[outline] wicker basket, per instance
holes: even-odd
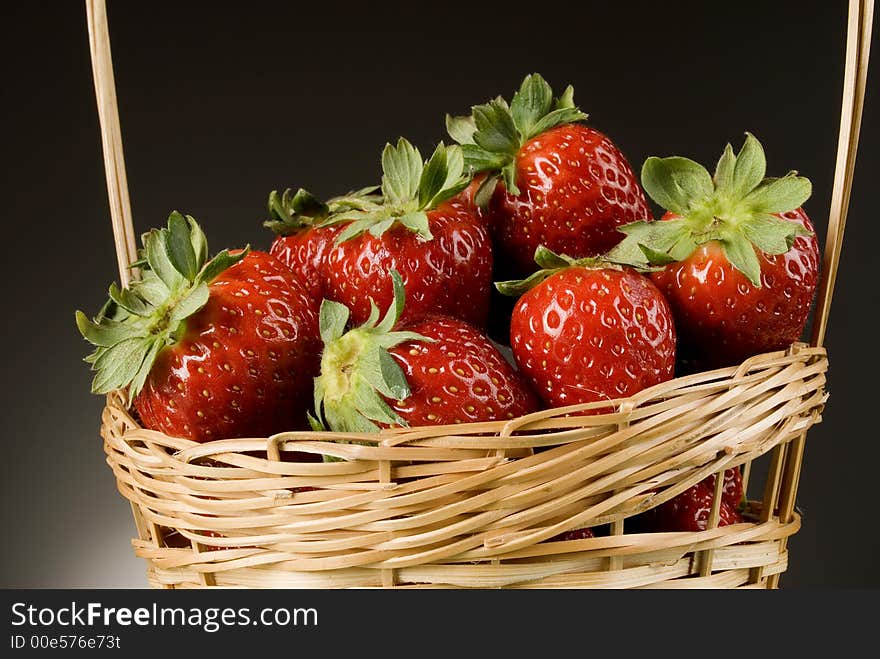
[[[657,385],[628,399],[548,410],[504,422],[387,430],[375,435],[293,432],[273,436],[197,443],[141,428],[116,392],[108,396],[101,429],[107,459],[123,496],[130,500],[137,528],[136,554],[147,560],[150,585],[162,588],[240,587],[669,588],[775,588],[788,563],[787,539],[800,528],[795,502],[807,429],[821,420],[827,360],[823,343],[848,206],[865,85],[873,1],[851,0],[838,159],[819,295],[810,344],[796,344],[786,351],[758,355],[735,367],[691,375]],[[87,0],[91,47],[120,277],[126,284],[135,251],[103,0]],[[717,527],[724,478],[718,478],[706,532],[627,533],[627,520],[673,497],[708,476],[741,465],[747,490],[760,496],[748,502],[743,523]],[[557,541],[553,538],[566,530],[608,524],[609,534],[597,538]],[[302,459],[302,453],[337,456],[343,461],[319,462]],[[592,415],[570,415],[589,408]]]

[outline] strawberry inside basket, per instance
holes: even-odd
[[[115,206],[120,277],[97,315],[76,312],[77,327],[91,347],[92,391],[107,398],[102,428],[107,460],[137,522],[136,553],[147,560],[153,587],[775,587],[788,564],[786,541],[800,526],[794,503],[807,429],[821,420],[828,363],[822,341],[845,216],[845,203],[830,230],[824,261],[807,208],[812,184],[782,152],[769,161],[759,139],[747,131],[738,145],[724,144],[713,168],[679,155],[652,156],[635,168],[614,141],[587,118],[570,85],[556,89],[534,72],[508,97],[486,88],[487,101],[446,117],[447,141],[424,153],[402,136],[375,155],[382,172],[376,181],[338,181],[338,196],[322,200],[301,187],[270,191],[261,245],[208,246],[210,220],[175,211],[134,245],[125,198]],[[107,154],[121,160],[105,26],[93,48],[99,104]],[[812,304],[819,298],[812,338],[804,336]],[[834,191],[846,200],[852,165]]]

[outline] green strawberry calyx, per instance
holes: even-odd
[[[345,195],[323,202],[303,188],[299,188],[295,193],[289,188],[280,193],[276,190],[270,192],[267,205],[270,218],[262,224],[280,236],[287,236],[324,222],[331,215],[352,210],[370,210],[376,208],[381,202],[381,197],[375,193],[377,186],[350,192]]]
[[[424,241],[433,240],[426,212],[433,209],[460,192],[470,183],[472,173],[466,172],[462,149],[457,145],[446,146],[441,142],[427,161],[423,161],[420,151],[404,138],[400,138],[396,145],[386,144],[382,154],[381,203],[372,203],[361,208],[342,209],[332,214],[322,222],[321,226],[345,222],[349,223],[336,238],[337,245],[367,232],[377,238],[393,226],[399,224],[414,232]]]
[[[350,310],[342,304],[326,299],[320,304],[319,327],[324,346],[321,362],[321,372],[314,382],[315,416],[308,417],[314,430],[330,429],[339,432],[360,432],[373,433],[379,430],[377,423],[402,426],[409,425],[383,399],[403,400],[410,396],[411,391],[403,370],[387,350],[406,341],[433,341],[419,333],[393,330],[404,308],[405,292],[401,276],[396,270],[391,270],[394,293],[393,301],[383,318],[379,320],[379,310],[371,300],[371,315],[362,325],[345,332]]]
[[[574,258],[564,254],[558,254],[542,245],[535,250],[534,260],[541,268],[524,279],[495,282],[496,289],[503,295],[517,297],[534,288],[551,276],[562,270],[573,266],[594,269],[615,269],[619,270],[629,265],[615,262],[603,256],[578,258]],[[640,271],[646,271],[654,269],[649,266],[633,268]]]
[[[527,75],[509,104],[500,96],[484,104],[473,106],[471,115],[455,117],[446,115],[446,124],[449,135],[462,146],[466,165],[476,173],[487,172],[487,176],[475,195],[475,203],[485,207],[500,178],[509,192],[514,195],[520,194],[516,181],[516,157],[522,146],[529,140],[554,127],[585,120],[589,117],[574,105],[574,88],[569,85],[560,97],[554,99],[552,88],[538,73]]]
[[[735,268],[744,274],[755,287],[761,288],[761,267],[757,250],[769,255],[783,254],[789,251],[797,237],[813,235],[798,222],[785,219],[777,215],[798,208],[811,196],[811,182],[793,171],[780,178],[765,177],[766,161],[763,147],[753,135],[746,133],[744,144],[737,155],[728,143],[718,162],[713,176],[701,165],[685,157],[648,158],[643,165],[641,176],[643,187],[654,201],[675,215],[674,219],[655,222],[638,221],[617,228],[627,236],[606,255],[621,262],[637,265],[647,264],[661,266],[688,258],[699,245],[712,241],[718,241],[725,256]]]
[[[249,252],[249,246],[234,254],[225,249],[209,260],[206,236],[193,217],[173,211],[168,218],[167,228],[155,229],[143,234],[139,263],[143,269],[141,278],[121,290],[114,282],[109,289],[109,300],[93,320],[80,311],[76,311],[76,322],[81,335],[96,348],[85,360],[96,373],[91,386],[92,393],[102,394],[127,387],[129,404],[141,390],[158,355],[163,348],[177,342],[185,333],[188,319],[205,305],[209,298],[209,284],[225,270],[243,259]]]

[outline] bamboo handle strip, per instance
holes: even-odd
[[[823,345],[827,328],[831,302],[837,274],[849,204],[860,130],[867,76],[874,6],[873,0],[850,0],[847,31],[846,61],[837,158],[822,272],[811,341],[814,346]],[[805,445],[805,434],[801,434],[787,451],[785,470],[788,477],[781,485],[779,497],[781,519],[786,522],[793,515]],[[778,588],[779,574],[768,577],[767,588]]]
[[[870,49],[874,4],[873,0],[850,0],[847,33],[846,60],[837,155],[824,257],[811,343],[815,346],[823,345],[841,252],[854,172],[864,100]]]
[[[102,141],[104,164],[113,233],[121,286],[126,287],[132,275],[128,266],[136,260],[136,246],[124,159],[106,12],[105,0],[86,0],[86,9],[93,74]]]

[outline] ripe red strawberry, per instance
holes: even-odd
[[[91,390],[97,394],[128,387],[128,395],[145,427],[197,441],[249,436],[257,437],[304,426],[306,402],[319,361],[318,306],[286,266],[267,253],[244,250],[232,254],[225,250],[208,262],[206,237],[193,218],[174,213],[170,216],[167,229],[154,230],[144,235],[144,274],[127,289],[110,288],[111,300],[94,322],[77,311],[77,323],[84,337],[98,347],[88,359],[97,373]]]
[[[637,179],[624,155],[607,136],[578,122],[588,117],[574,106],[572,86],[554,103],[551,87],[537,73],[526,77],[509,105],[501,98],[473,107],[471,117],[446,118],[450,136],[463,145],[467,164],[488,175],[482,187],[474,196],[477,203],[485,207],[485,214],[494,234],[499,263],[507,264],[513,276],[523,276],[535,270],[533,257],[538,245],[575,257],[595,256],[607,251],[622,239],[616,227],[625,223],[651,219],[651,213]]]
[[[641,515],[638,523],[640,530],[659,532],[664,531],[702,531],[707,529],[712,506],[715,484],[715,475],[713,474],[692,487],[666,502]],[[743,497],[742,477],[739,467],[725,470],[719,514],[718,527],[742,522],[743,518],[738,509]]]
[[[730,469],[725,470],[722,491],[723,500],[733,507],[737,509],[744,497],[743,481],[741,472],[739,467],[735,467]],[[709,489],[714,491],[716,475],[712,474],[703,481]]]
[[[492,255],[489,234],[475,219],[473,215],[449,203],[426,213],[429,231],[433,238],[426,241],[404,226],[393,225],[378,237],[365,233],[348,242],[339,242],[329,250],[327,261],[326,297],[350,306],[353,322],[363,322],[369,316],[369,299],[374,298],[378,304],[389,304],[392,296],[389,271],[399,270],[412,294],[405,316],[412,318],[431,313],[441,313],[460,318],[479,327],[485,327],[488,319],[492,266]]]
[[[460,318],[482,328],[487,323],[492,271],[491,239],[485,225],[463,204],[449,201],[470,182],[464,171],[463,156],[460,147],[439,145],[427,163],[410,143],[401,138],[396,147],[388,144],[383,153],[382,205],[333,214],[326,222],[345,224],[327,253],[325,267],[325,296],[349,308],[353,323],[361,324],[369,317],[371,299],[382,309],[391,305],[393,293],[390,272],[396,269],[402,276],[409,297],[404,318],[415,318],[430,313],[440,313]]]
[[[378,309],[374,306],[368,322],[345,333],[349,310],[341,304],[327,300],[322,303],[320,325],[325,346],[322,358],[321,373],[315,384],[316,428],[327,426],[333,430],[348,432],[374,432],[381,426],[436,425],[485,421],[504,420],[536,411],[539,402],[523,379],[484,334],[465,321],[447,316],[431,315],[398,324],[404,309],[404,289],[401,276],[392,270],[394,299],[383,319],[378,323]]]
[[[510,330],[510,341],[516,363],[546,403],[554,407],[625,397],[672,377],[675,360],[675,330],[670,309],[659,290],[648,278],[631,269],[612,266],[595,259],[572,259],[539,247],[534,257],[542,269],[524,281],[496,283],[501,292],[510,295],[522,294],[513,311]]]
[[[323,268],[327,252],[340,229],[340,225],[319,226],[330,214],[357,209],[365,209],[378,202],[380,198],[371,194],[373,189],[364,189],[333,199],[326,203],[320,201],[301,187],[294,195],[288,188],[281,194],[274,190],[269,195],[268,208],[271,218],[263,224],[277,234],[270,248],[269,252],[296,273],[302,283],[306,285],[314,298],[320,300],[324,297]]]
[[[810,181],[792,172],[779,179],[764,178],[766,163],[762,146],[749,134],[739,154],[735,156],[729,143],[718,163],[714,178],[700,165],[685,158],[648,158],[642,171],[643,184],[653,199],[669,210],[661,222],[635,224],[623,228],[628,238],[611,252],[616,259],[666,266],[662,271],[651,274],[671,304],[679,332],[681,354],[697,369],[734,365],[755,354],[787,348],[802,335],[818,280],[818,245],[810,221],[800,205],[811,195]]]
[[[477,174],[463,190],[450,200],[452,203],[456,203],[464,207],[467,211],[472,213],[488,226],[488,216],[477,203],[476,196],[486,180],[487,174]]]

